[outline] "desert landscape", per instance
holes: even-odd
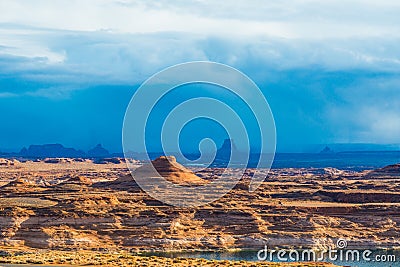
[[[143,266],[230,266],[307,266],[400,267],[400,1],[317,0],[263,1],[258,0],[218,1],[205,0],[171,1],[124,0],[52,1],[0,0],[0,263],[0,267]]]
[[[204,259],[183,260],[139,256],[144,253],[166,251],[203,251],[260,250],[267,243],[269,247],[292,248],[321,248],[333,246],[335,240],[340,238],[348,240],[348,246],[355,248],[400,248],[400,164],[371,171],[354,172],[328,168],[321,169],[305,168],[272,169],[259,189],[252,193],[248,191],[249,180],[254,170],[247,169],[243,178],[232,191],[219,200],[197,208],[179,208],[166,205],[148,196],[135,182],[128,170],[124,158],[107,158],[100,160],[61,158],[48,158],[40,160],[22,162],[15,159],[0,159],[0,262],[9,263],[123,265],[147,263],[189,266],[197,265],[215,266],[215,261],[211,262]],[[211,181],[224,169],[208,168],[201,170],[184,168],[178,163],[172,164],[165,158],[158,158],[155,165],[162,175],[177,183],[186,181],[187,184]],[[257,262],[262,266],[276,266],[271,263]],[[239,265],[252,267],[255,263],[247,262]],[[132,161],[139,168],[144,168],[140,162]],[[228,261],[220,261],[220,267]]]

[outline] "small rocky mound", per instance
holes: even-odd
[[[41,187],[36,184],[36,183],[29,181],[26,180],[22,178],[18,178],[0,187],[1,192],[2,191],[19,192],[32,192],[37,190]]]
[[[400,177],[400,163],[397,164],[389,165],[385,167],[369,172],[366,176],[368,178],[372,178],[370,177],[377,178],[381,178],[396,177]]]
[[[17,178],[4,186],[2,187],[24,187],[22,188],[28,187],[35,186],[35,184],[26,180],[21,178]]]
[[[56,187],[50,190],[60,190],[73,192],[82,191],[88,191],[92,184],[91,180],[83,176],[75,176],[63,181],[55,186]]]
[[[69,158],[45,158],[44,161],[44,163],[50,163],[54,164],[65,163],[71,163],[73,160]]]
[[[65,184],[72,185],[70,184],[79,185],[83,185],[88,186],[92,185],[92,181],[88,178],[83,176],[75,176],[66,180],[61,183],[60,184],[60,185]]]
[[[329,175],[332,176],[337,176],[341,175],[345,173],[343,170],[335,169],[337,168],[328,167],[326,168],[324,168],[324,173]]]
[[[74,158],[73,161],[76,162],[89,162],[91,161],[84,158]]]
[[[116,164],[120,164],[125,162],[125,159],[123,158],[116,157],[112,158],[100,158],[93,161],[93,163],[98,164],[110,164],[108,163]]]
[[[396,164],[390,165],[380,169],[376,170],[376,172],[393,173],[400,174],[400,163]]]
[[[159,175],[165,178],[166,180],[175,184],[190,186],[193,185],[202,185],[207,183],[207,181],[197,176],[190,170],[186,168],[177,162],[175,156],[161,156],[151,162],[153,166],[157,171]],[[139,175],[142,177],[154,177],[154,173],[153,169],[149,164],[145,164],[147,165],[142,166],[135,170],[134,176]]]
[[[19,161],[15,159],[10,159],[0,158],[0,166],[11,166],[17,164],[15,163],[19,163]]]
[[[137,191],[141,191],[139,187],[130,174],[124,176],[122,176],[113,181],[100,182],[93,184],[94,189],[95,188],[107,188],[117,190]]]

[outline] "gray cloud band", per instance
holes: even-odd
[[[271,167],[275,153],[276,137],[275,123],[269,105],[261,91],[253,81],[241,72],[229,66],[213,62],[190,62],[176,65],[155,74],[143,83],[134,94],[126,110],[123,127],[123,146],[125,157],[128,158],[131,151],[144,152],[148,160],[150,160],[146,144],[146,126],[149,122],[149,116],[155,106],[166,94],[179,86],[200,83],[216,85],[230,91],[242,100],[250,109],[256,119],[261,138],[260,153],[249,188],[250,192],[256,190],[265,178],[266,172]],[[175,184],[163,178],[151,164],[144,173],[138,172],[135,166],[128,162],[128,166],[134,179],[141,188],[154,198],[169,205],[184,207],[200,206],[215,201],[230,191],[242,177],[250,157],[250,140],[244,123],[235,111],[222,101],[207,97],[196,97],[179,104],[169,113],[162,127],[161,138],[164,152],[172,151],[178,154],[177,158],[184,158],[187,163],[193,164],[198,163],[199,159],[192,161],[184,157],[179,147],[179,133],[188,122],[198,118],[206,118],[217,122],[223,126],[231,139],[244,141],[245,146],[240,152],[232,150],[226,168],[219,177],[206,184],[192,187]],[[242,162],[245,161],[244,168],[234,168],[234,162]],[[259,171],[262,163],[263,171]]]

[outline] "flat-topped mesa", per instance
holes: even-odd
[[[195,185],[202,185],[207,183],[207,181],[201,178],[196,175],[190,170],[186,168],[177,162],[175,156],[161,156],[151,162],[154,168],[153,169],[149,163],[143,166],[138,168],[135,172],[135,174],[139,174],[142,176],[149,175],[149,179],[154,173],[154,169],[157,171],[159,175],[166,179],[166,180],[175,184],[188,186]]]

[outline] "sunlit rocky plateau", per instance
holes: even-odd
[[[86,159],[51,159],[21,162],[16,160],[0,159],[0,252],[3,260],[17,252],[38,252],[48,253],[52,251],[90,251],[98,253],[111,253],[115,252],[134,253],[143,251],[261,249],[267,243],[269,247],[292,248],[322,248],[332,246],[337,238],[347,239],[349,247],[366,248],[400,248],[400,165],[394,165],[373,171],[353,172],[330,168],[320,169],[281,169],[265,170],[266,179],[255,192],[248,192],[249,181],[255,170],[247,169],[242,179],[232,191],[213,203],[194,208],[179,208],[163,204],[142,191],[131,176],[123,159],[110,159],[95,163]],[[182,182],[188,186],[217,179],[223,169],[211,168],[200,170],[194,168],[181,170],[179,165],[167,166],[163,175],[173,178],[171,182]],[[133,162],[137,167],[141,167],[140,162]],[[192,171],[197,174],[194,178]]]

